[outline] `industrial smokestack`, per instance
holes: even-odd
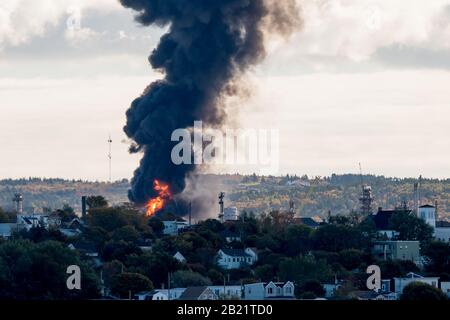
[[[413,195],[414,199],[414,211],[417,217],[418,215],[419,217],[419,213],[418,196],[418,182],[414,183],[414,191]]]
[[[19,193],[16,193],[13,199],[14,209],[17,214],[23,214],[23,195]]]
[[[190,164],[175,165],[171,160],[171,151],[178,142],[171,142],[171,134],[176,129],[193,127],[194,121],[201,120],[205,126],[220,127],[226,121],[226,114],[223,108],[225,98],[236,93],[239,87],[238,81],[241,75],[251,67],[262,61],[265,56],[264,40],[266,35],[275,34],[288,35],[301,25],[296,0],[188,0],[121,0],[122,5],[137,11],[136,21],[146,26],[154,25],[160,27],[169,26],[168,33],[161,37],[158,47],[150,54],[149,61],[153,68],[164,73],[164,79],[151,83],[141,96],[134,100],[127,114],[127,121],[124,131],[134,142],[130,149],[132,153],[143,152],[143,157],[139,167],[134,173],[129,194],[129,199],[139,205],[144,205],[149,199],[158,196],[153,187],[155,179],[170,184],[171,192],[175,195],[180,193],[185,189],[185,177],[196,168]]]
[[[83,220],[86,219],[87,213],[87,198],[86,196],[82,196],[81,200],[82,204],[81,202],[82,212],[82,218]]]

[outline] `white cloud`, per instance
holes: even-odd
[[[277,47],[273,53],[278,57],[291,58],[306,57],[312,61],[316,58],[324,59],[335,57],[359,62],[368,60],[378,49],[395,45],[422,47],[432,50],[450,49],[450,0],[432,0],[428,1],[418,0],[323,0],[307,1],[299,0],[304,20],[304,28],[294,36],[289,43]]]
[[[84,10],[92,9],[106,11],[121,9],[120,4],[115,0],[42,0],[38,1],[32,0],[2,0],[0,4],[0,50],[5,47],[10,46],[16,46],[25,43],[34,37],[43,36],[49,28],[56,27],[62,18],[69,20],[74,18],[74,12],[80,11],[82,20],[82,14]]]

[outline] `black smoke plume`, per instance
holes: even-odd
[[[163,80],[152,83],[141,96],[134,100],[127,114],[127,123],[123,131],[134,141],[130,151],[144,153],[139,168],[135,171],[129,196],[130,200],[141,205],[154,196],[153,181],[159,179],[169,184],[173,193],[178,194],[184,190],[186,176],[195,169],[195,165],[174,165],[171,160],[171,151],[176,142],[171,142],[171,135],[174,129],[192,127],[195,120],[202,120],[205,125],[219,127],[226,119],[223,102],[224,97],[235,94],[240,75],[265,57],[264,39],[267,34],[288,34],[298,26],[299,20],[295,0],[120,0],[121,4],[138,12],[135,20],[146,26],[152,25],[161,27],[168,26],[170,30],[160,40],[159,44],[149,57],[149,61],[152,67],[163,72],[165,76]]]

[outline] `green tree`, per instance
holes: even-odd
[[[16,214],[4,211],[0,206],[0,223],[14,223],[16,219]]]
[[[255,276],[256,278],[261,280],[262,281],[272,281],[275,273],[274,266],[270,264],[264,264],[266,265],[261,265],[256,267],[255,270]]]
[[[71,221],[75,218],[77,218],[77,216],[73,208],[67,204],[63,204],[65,205],[60,209],[56,210],[55,212],[61,220],[61,222],[66,223]]]
[[[404,289],[402,294],[400,298],[401,300],[416,301],[441,301],[448,300],[447,296],[440,290],[428,284],[419,282],[414,282],[407,285]]]
[[[367,235],[361,232],[358,228],[345,225],[335,224],[328,224],[320,227],[312,233],[312,241],[314,249],[326,251],[337,252],[348,249],[358,249],[362,250],[367,249],[370,245],[370,240]]]
[[[106,199],[102,196],[89,196],[86,201],[87,205],[88,205],[89,209],[93,209],[104,208],[108,207],[108,203]]]
[[[353,270],[361,266],[363,263],[366,255],[363,251],[354,249],[347,249],[339,252],[339,262],[342,266],[348,270]]]
[[[52,240],[64,243],[67,242],[67,237],[58,230],[56,229],[51,229],[47,230],[46,228],[42,227],[35,227],[28,230],[25,229],[18,231],[16,235],[23,239],[27,239],[33,242],[39,242],[48,241]]]
[[[417,240],[423,242],[427,242],[431,240],[433,236],[433,231],[432,227],[428,225],[425,221],[421,219],[416,216],[411,212],[403,210],[397,210],[392,216],[389,221],[389,228],[398,232],[399,232],[399,240],[407,240],[412,241]]]
[[[298,291],[303,298],[305,299],[304,294],[309,292],[314,294],[314,298],[317,297],[321,297],[325,296],[325,291],[321,283],[316,280],[307,280],[309,281],[305,281],[302,285],[298,287]]]
[[[156,235],[161,236],[163,235],[164,225],[161,219],[160,219],[156,217],[153,217],[148,220],[148,224]]]
[[[155,286],[160,287],[164,284],[168,285],[167,284],[167,275],[181,269],[182,265],[175,259],[170,255],[164,252],[154,252],[150,253],[145,253],[141,255],[137,255],[133,254],[127,256],[125,263],[128,271],[143,274],[151,280]]]
[[[301,225],[289,225],[286,229],[282,236],[283,238],[282,252],[289,256],[295,256],[307,252],[311,248],[310,241],[310,236],[312,229],[308,227]]]
[[[111,287],[114,277],[119,274],[123,273],[125,268],[122,262],[121,262],[117,260],[112,260],[114,261],[104,263],[102,268],[103,270],[103,277],[104,283],[107,287]]]
[[[113,294],[123,298],[133,297],[133,295],[143,291],[150,291],[154,289],[152,282],[148,278],[141,274],[135,273],[122,273],[113,277],[111,288],[111,291]]]
[[[179,287],[200,286],[208,286],[212,284],[211,280],[209,278],[205,277],[198,273],[186,270],[179,270],[172,274],[171,281],[173,287]]]
[[[331,269],[324,260],[316,260],[314,256],[310,255],[305,256],[300,256],[292,258],[286,258],[280,262],[279,270],[278,274],[281,280],[286,281],[294,281],[297,285],[302,283],[308,280],[316,280],[321,282],[330,280],[333,274]]]
[[[139,232],[132,226],[131,225],[127,225],[127,226],[122,227],[115,230],[112,234],[112,239],[116,241],[118,241],[122,240],[126,242],[135,242],[139,240],[140,236]]]
[[[104,247],[101,251],[101,256],[103,261],[107,261],[118,260],[122,262],[126,261],[127,257],[130,255],[142,255],[142,250],[134,244],[123,241],[108,241]]]
[[[432,241],[424,246],[422,250],[423,255],[427,257],[431,260],[426,269],[430,272],[439,273],[450,273],[450,244],[439,241]]]
[[[59,243],[54,241],[49,241],[41,242],[36,244],[26,240],[12,240],[0,244],[0,299],[13,300],[85,299],[99,298],[99,279],[92,269],[80,259],[76,253]],[[67,275],[66,270],[69,265],[76,265],[80,267],[82,276],[81,290],[69,290],[66,285]]]

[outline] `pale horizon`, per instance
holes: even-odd
[[[280,169],[275,175],[292,174],[314,176],[326,176],[359,172],[358,163],[362,163],[364,174],[382,175],[387,177],[448,179],[450,170],[450,32],[450,0],[420,1],[337,1],[306,2],[301,6],[305,26],[286,42],[278,40],[269,43],[267,60],[245,77],[244,84],[252,91],[249,100],[240,103],[237,115],[235,106],[229,108],[230,120],[225,126],[245,128],[277,128],[280,132]],[[133,19],[133,12],[122,8],[116,0],[89,1],[79,0],[47,1],[45,6],[33,2],[24,7],[19,1],[10,0],[0,4],[0,168],[0,179],[28,177],[50,177],[94,181],[108,181],[108,135],[113,139],[112,180],[130,179],[138,165],[140,156],[127,153],[129,144],[122,129],[126,122],[125,113],[131,103],[152,81],[161,76],[150,69],[147,57],[165,30],[140,27]],[[78,8],[81,14],[80,28],[72,30],[66,25]],[[252,173],[252,169],[241,169],[239,173]]]

